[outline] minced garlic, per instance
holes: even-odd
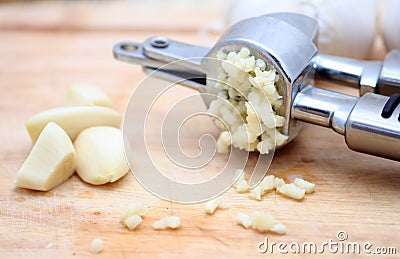
[[[300,200],[304,198],[305,194],[305,190],[299,187],[298,187],[292,183],[288,184],[285,184],[277,188],[277,192],[282,194],[290,198]]]
[[[276,190],[279,186],[280,187],[285,184],[285,182],[282,178],[276,177],[275,178],[274,183],[274,187]]]
[[[146,212],[145,208],[142,202],[135,202],[126,207],[122,212],[120,216],[121,222],[123,222],[129,217],[133,215],[143,216],[147,213]]]
[[[206,213],[211,215],[214,214],[215,210],[218,208],[224,209],[227,208],[224,204],[221,203],[221,199],[220,198],[216,198],[207,202],[205,206],[205,211]]]
[[[168,228],[172,229],[176,229],[180,227],[181,225],[180,218],[176,216],[167,216],[153,223],[153,229],[159,230],[163,230]]]
[[[271,229],[275,223],[275,220],[271,214],[264,212],[254,212],[251,216],[251,227],[259,232],[265,232],[271,230]]]
[[[217,58],[222,61],[221,64],[222,68],[219,76],[220,81],[215,86],[220,88],[219,98],[212,101],[209,108],[209,112],[219,118],[226,123],[228,130],[223,124],[218,121],[215,123],[223,130],[217,142],[217,152],[227,152],[230,145],[250,151],[258,151],[263,154],[268,154],[276,145],[281,146],[288,138],[287,136],[282,134],[281,130],[285,123],[285,119],[282,115],[283,102],[283,98],[279,93],[277,89],[282,82],[275,68],[266,64],[266,62],[253,56],[248,48],[243,47],[238,51],[227,52],[223,49],[217,54]]]
[[[124,222],[125,225],[129,230],[133,230],[137,228],[142,222],[142,218],[140,216],[136,215],[132,215],[127,218],[126,219]]]
[[[247,229],[251,227],[253,229],[259,232],[263,233],[269,231],[277,234],[281,234],[281,235],[286,233],[286,226],[283,224],[279,223],[275,223],[275,219],[273,217],[270,213],[262,212],[255,212],[250,216],[244,213],[241,212],[237,213],[237,214],[235,219],[237,224],[238,224],[242,226]]]
[[[143,217],[146,213],[146,212],[145,208],[142,202],[136,202],[131,204],[123,210],[120,216],[120,220],[121,224],[125,226],[130,230],[134,230],[137,226],[141,224],[142,220],[142,215]]]
[[[271,228],[270,231],[277,234],[282,235],[286,233],[286,227],[285,225],[280,223],[278,223],[274,224]]]
[[[91,243],[90,252],[95,254],[99,253],[103,251],[103,243],[102,239],[98,238],[94,238]]]
[[[264,177],[262,181],[252,190],[249,196],[251,198],[257,200],[261,200],[263,195],[266,193],[275,189],[275,176],[271,175],[267,175],[269,176]]]
[[[237,181],[234,186],[237,191],[237,192],[241,193],[248,192],[249,188],[249,185],[245,178],[244,171],[241,169],[237,169],[235,173],[235,178],[239,175],[240,175]]]
[[[293,182],[294,185],[303,189],[304,189],[307,194],[314,192],[315,188],[315,184],[309,182],[300,178],[296,178]]]
[[[235,220],[236,218],[236,223],[242,226],[247,229],[250,227],[251,227],[252,221],[251,219],[247,214],[239,212],[239,214],[238,212],[236,216]]]

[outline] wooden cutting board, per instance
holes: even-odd
[[[23,123],[33,114],[59,105],[70,84],[76,81],[96,84],[110,94],[116,109],[122,113],[132,92],[145,75],[136,67],[116,61],[112,58],[111,49],[113,44],[120,40],[133,40],[140,41],[157,34],[196,44],[210,44],[199,30],[206,23],[217,19],[220,1],[187,2],[182,8],[175,0],[169,6],[161,1],[150,2],[118,2],[109,3],[87,3],[52,2],[24,4],[9,4],[0,6],[0,119],[1,123],[0,168],[0,254],[0,258],[19,257],[35,258],[42,257],[84,257],[92,255],[88,251],[92,238],[99,237],[104,240],[104,250],[98,257],[249,257],[262,255],[257,251],[258,244],[268,238],[269,242],[313,242],[321,244],[330,240],[337,241],[338,230],[348,233],[348,241],[373,244],[371,250],[377,247],[395,247],[400,254],[400,167],[399,163],[353,152],[347,149],[343,137],[330,130],[309,125],[295,141],[275,155],[269,173],[288,179],[301,176],[317,184],[316,192],[299,203],[273,193],[267,194],[261,202],[250,200],[246,195],[230,190],[221,197],[230,208],[218,211],[211,217],[203,212],[204,204],[182,205],[160,200],[144,190],[130,173],[118,182],[102,186],[92,186],[83,182],[75,175],[65,183],[50,192],[38,192],[13,188],[13,179],[30,150],[31,144]],[[287,235],[262,234],[236,226],[234,219],[236,212],[268,211],[280,222],[287,226]],[[137,231],[129,231],[119,224],[119,212],[133,201],[142,201],[148,208],[148,213]],[[150,225],[164,215],[181,216],[182,228],[175,231],[154,231]],[[194,135],[186,134],[183,140],[189,147],[198,141],[197,136],[203,128],[189,125],[188,130]],[[188,93],[186,89],[170,96],[177,98]],[[374,54],[378,57],[384,55],[381,49]],[[354,95],[355,91],[339,88]],[[212,33],[211,40],[219,36]]]

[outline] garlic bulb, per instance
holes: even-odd
[[[384,8],[381,19],[381,28],[384,41],[387,49],[389,50],[396,49],[400,49],[400,16],[398,13],[400,9],[400,0],[390,0],[385,3],[386,6]]]
[[[224,22],[227,27],[239,21],[247,18],[275,12],[293,12],[303,14],[313,18],[317,20],[319,24],[319,31],[318,48],[320,53],[334,55],[344,56],[354,58],[366,58],[369,54],[375,37],[376,27],[376,0],[366,0],[362,1],[356,0],[311,0],[307,1],[301,0],[250,0],[244,1],[234,0],[230,0],[225,3]]]

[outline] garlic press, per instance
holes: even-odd
[[[118,60],[143,66],[145,72],[157,77],[174,82],[181,78],[181,84],[202,92],[207,92],[207,77],[217,69],[207,62],[207,57],[214,58],[220,50],[235,51],[246,46],[256,58],[261,58],[276,69],[285,82],[282,91],[285,121],[282,132],[289,137],[279,148],[287,144],[297,136],[305,122],[331,128],[338,133],[344,135],[347,145],[352,150],[385,158],[400,161],[400,51],[394,50],[387,55],[384,61],[365,61],[318,54],[316,43],[318,35],[318,23],[313,19],[303,15],[291,13],[275,13],[240,21],[227,30],[214,46],[210,48],[187,44],[162,37],[153,37],[142,43],[125,41],[117,43],[113,49],[114,57]],[[315,87],[315,80],[322,80],[334,82],[338,84],[359,88],[360,98]],[[173,65],[163,69],[163,65],[179,60],[178,65]],[[209,100],[204,101],[209,105]]]

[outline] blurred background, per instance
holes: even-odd
[[[400,0],[324,0],[249,0],[245,1],[233,0],[205,0],[201,1],[187,0],[146,0],[84,1],[20,1],[2,0],[0,6],[0,30],[9,30],[98,31],[125,31],[153,33],[179,32],[184,33],[197,31],[199,35],[199,44],[206,45],[212,45],[220,34],[228,27],[234,23],[246,18],[267,13],[287,11],[301,13],[317,19],[320,25],[319,44],[320,53],[339,55],[356,58],[383,58],[384,51],[400,47],[400,19],[396,12],[400,7]]]

